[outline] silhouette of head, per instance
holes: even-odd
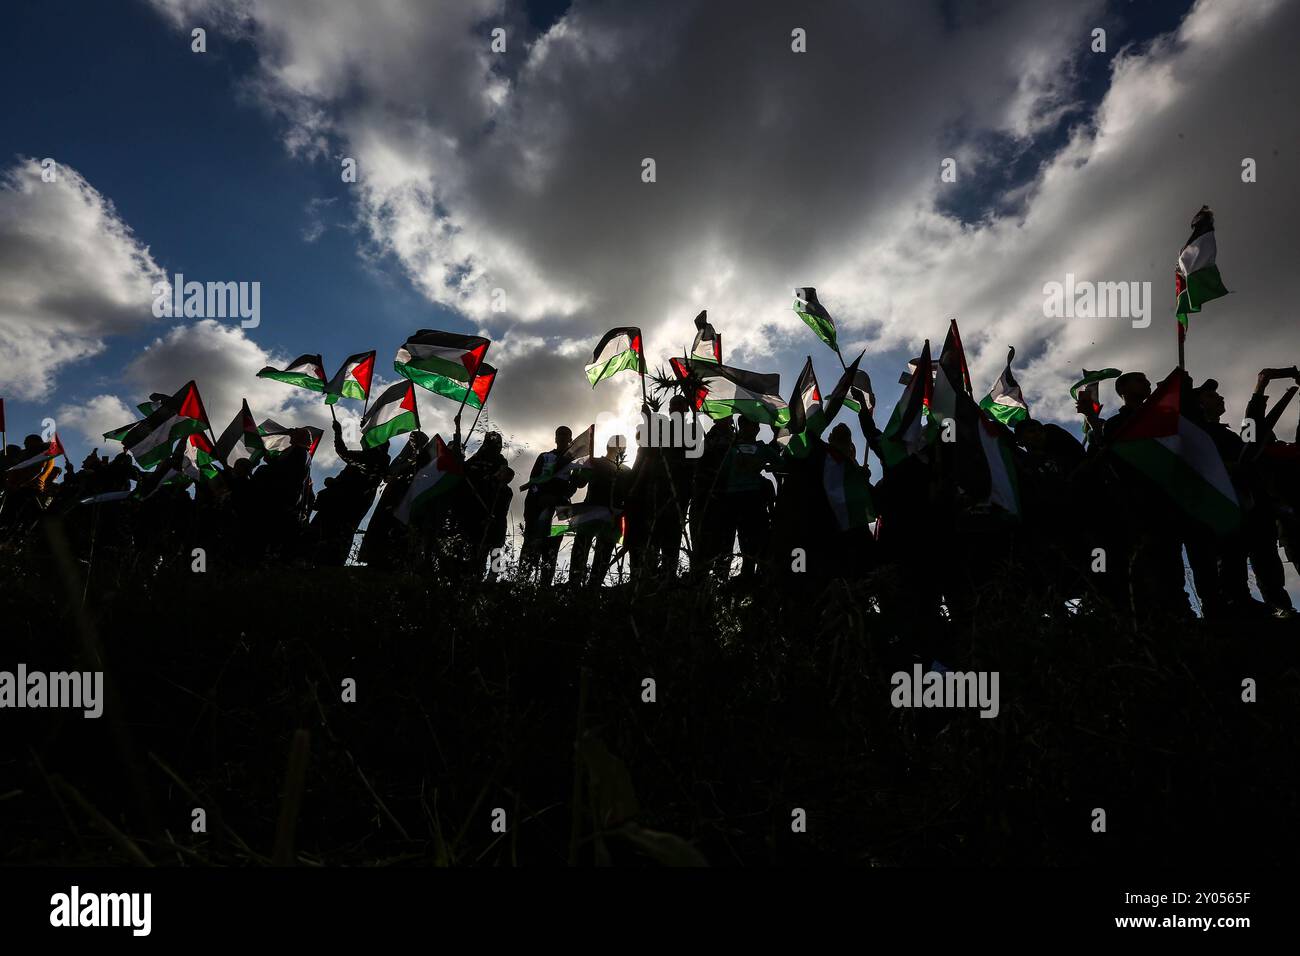
[[[563,451],[572,443],[573,439],[571,429],[565,426],[559,426],[555,432],[555,439],[556,447],[559,451]]]
[[[1016,440],[1020,445],[1032,454],[1037,454],[1043,451],[1046,441],[1046,432],[1041,422],[1033,419],[1024,419],[1016,427],[1014,432]]]
[[[828,440],[828,444],[841,454],[850,457],[854,457],[854,448],[851,433],[848,425],[841,423],[833,427]]]
[[[503,444],[503,440],[501,434],[495,431],[490,431],[485,434],[482,445],[481,450],[491,454],[499,453]]]
[[[737,429],[737,433],[740,440],[747,442],[752,442],[757,438],[759,427],[759,423],[750,419],[742,418]]]
[[[1134,372],[1123,373],[1116,380],[1115,387],[1117,393],[1127,406],[1137,405],[1149,398],[1152,391],[1150,383],[1144,372]]]
[[[1202,415],[1209,421],[1218,422],[1226,411],[1224,400],[1218,391],[1218,382],[1213,379],[1207,379],[1194,389]]]
[[[690,405],[685,396],[679,395],[674,395],[670,398],[668,409],[670,414],[680,414],[685,415],[690,412]]]

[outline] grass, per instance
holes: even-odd
[[[78,711],[16,710],[0,713],[0,845],[3,863],[108,863],[199,866],[648,865],[1065,865],[1111,863],[1291,862],[1297,839],[1296,633],[1286,624],[1257,625],[1251,632],[1171,621],[1136,626],[1099,605],[1064,615],[1057,597],[996,584],[981,590],[974,627],[938,622],[953,668],[999,670],[1002,712],[993,720],[968,711],[893,709],[889,674],[912,666],[911,620],[872,609],[873,595],[888,609],[899,583],[884,571],[872,579],[746,589],[681,581],[580,593],[507,581],[458,583],[358,567],[314,570],[165,567],[149,575],[134,561],[114,559],[91,576],[57,551],[0,556],[3,669],[104,669],[111,690],[103,719],[85,721]],[[1244,677],[1258,681],[1258,703],[1241,701]],[[1107,832],[1092,832],[1092,810],[1106,809]],[[791,832],[795,808],[806,811],[807,832]],[[193,809],[206,811],[206,832],[192,832]],[[356,702],[341,700],[345,678],[355,681]],[[655,702],[642,700],[647,677],[655,681]],[[504,810],[505,832],[492,828],[496,810]]]

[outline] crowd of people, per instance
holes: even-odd
[[[864,579],[881,569],[895,569],[893,597],[914,610],[959,617],[974,613],[982,587],[996,580],[1073,601],[1106,601],[1128,613],[1191,616],[1194,598],[1206,619],[1292,618],[1279,543],[1294,566],[1300,561],[1300,445],[1280,439],[1269,424],[1267,386],[1277,378],[1300,378],[1294,368],[1262,370],[1245,415],[1252,442],[1224,423],[1225,406],[1216,381],[1183,379],[1183,413],[1211,437],[1229,473],[1243,516],[1238,531],[1217,534],[1179,506],[1166,488],[1113,453],[1110,438],[1152,395],[1148,376],[1131,370],[1113,381],[1120,407],[1107,418],[1081,398],[1087,442],[1060,426],[1025,417],[1010,431],[1019,513],[1012,514],[963,486],[952,448],[938,441],[872,475],[867,450],[886,460],[869,399],[854,388],[862,448],[845,422],[808,435],[795,455],[778,429],[741,417],[712,420],[698,454],[683,446],[630,447],[618,435],[580,468],[560,468],[574,437],[568,426],[555,429],[555,447],[539,454],[522,485],[504,454],[502,435],[488,429],[474,453],[449,445],[460,481],[409,524],[398,512],[414,477],[435,451],[418,430],[394,456],[388,443],[360,450],[348,446],[336,421],[332,443],[344,467],[313,489],[310,441],[299,440],[252,468],[246,458],[207,481],[158,485],[146,496],[125,494],[146,478],[125,452],[111,458],[94,451],[78,467],[52,459],[13,469],[46,445],[38,435],[5,449],[5,488],[0,510],[0,547],[16,552],[34,541],[41,523],[58,516],[75,549],[99,562],[131,562],[149,572],[204,548],[207,568],[353,564],[475,578],[503,576],[518,552],[517,574],[548,585],[556,580],[564,538],[572,540],[566,582],[574,588],[682,576],[756,588],[832,578]],[[847,527],[825,480],[828,463],[847,463],[869,479],[871,522]],[[580,494],[606,518],[575,524],[568,535],[555,534],[554,518]],[[517,491],[523,495],[520,547],[513,547],[510,509]],[[684,419],[696,416],[685,394],[672,394],[667,412]],[[1251,595],[1248,569],[1252,570],[1262,601]]]

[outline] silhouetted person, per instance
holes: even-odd
[[[614,549],[618,541],[624,492],[630,470],[622,464],[625,454],[625,443],[620,435],[608,439],[605,456],[592,460],[592,466],[587,479],[584,504],[609,508],[611,512],[610,520],[585,523],[575,531],[570,563],[569,582],[576,587],[586,584],[594,588],[601,585],[609,568]],[[594,555],[588,576],[588,557],[594,551]]]
[[[726,563],[724,571],[729,567],[734,543],[738,540],[742,560],[741,577],[752,578],[757,574],[760,562],[767,552],[771,518],[770,514],[775,495],[773,484],[765,474],[775,466],[780,454],[779,446],[758,439],[759,425],[748,419],[741,419],[734,441],[728,449],[722,465],[722,491],[720,503],[722,538],[719,550]]]
[[[627,547],[634,574],[644,573],[674,577],[678,574],[682,533],[690,502],[694,461],[687,458],[685,447],[655,447],[644,445],[639,447],[628,497]],[[668,414],[683,422],[693,414],[689,403],[683,395],[674,395],[669,401]]]
[[[341,472],[330,480],[315,502],[316,513],[311,523],[315,544],[315,564],[340,566],[345,564],[350,553],[356,530],[372,505],[380,483],[386,475],[389,463],[389,442],[358,451],[349,450],[344,440],[340,423],[335,420],[333,427],[336,454],[346,464]]]
[[[368,565],[389,568],[402,566],[403,560],[409,556],[409,536],[407,526],[395,517],[395,511],[405,496],[421,461],[420,454],[430,440],[423,432],[415,431],[408,436],[408,441],[390,464],[385,474],[385,482],[378,501],[369,521],[359,552],[359,559]]]
[[[569,502],[580,479],[556,476],[561,467],[560,458],[573,442],[572,431],[567,427],[561,425],[555,432],[555,447],[537,457],[527,481],[524,508],[524,539],[521,557],[522,570],[530,576],[536,570],[541,584],[550,584],[553,579],[562,537],[550,534],[555,507]]]

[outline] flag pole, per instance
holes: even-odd
[[[640,372],[641,388],[643,396],[643,406],[648,404],[648,400],[645,379],[647,368],[647,364],[644,352],[644,343],[642,339],[639,343],[640,347]]]
[[[461,416],[474,381],[477,376],[478,365],[485,359],[486,353],[486,349],[484,355],[479,361],[471,375],[467,385],[457,412],[454,418],[455,430],[454,442],[458,452],[464,457],[464,448],[461,438]]]
[[[467,434],[467,440],[472,436],[475,428],[481,416],[483,410],[483,406],[487,403],[485,402],[480,404],[477,411],[476,416]]]
[[[1177,323],[1178,335],[1178,368],[1182,371],[1185,367],[1185,329],[1181,322]]]

